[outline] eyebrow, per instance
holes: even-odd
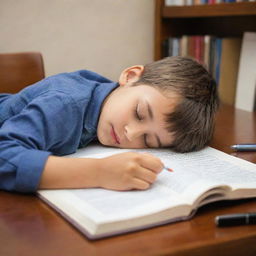
[[[146,101],[147,108],[148,114],[151,120],[155,118],[154,117],[152,109],[149,103]],[[158,143],[158,147],[161,148],[162,146],[162,144],[158,135],[157,134],[155,135]]]

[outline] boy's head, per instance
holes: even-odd
[[[170,147],[174,150],[180,152],[186,152],[203,148],[209,141],[212,137],[214,122],[214,116],[218,106],[218,98],[216,84],[205,68],[195,60],[183,57],[167,57],[167,58],[142,66],[133,66],[123,71],[119,80],[119,87],[112,92],[106,99],[103,105],[100,117],[97,131],[99,140],[104,145],[128,148],[159,147]]]

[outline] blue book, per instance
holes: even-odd
[[[216,38],[215,45],[216,43],[215,50],[215,72],[214,76],[216,80],[216,83],[219,84],[220,76],[220,65],[221,59],[222,43],[222,39],[220,38]]]

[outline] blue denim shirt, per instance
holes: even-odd
[[[64,73],[49,77],[24,89],[16,94],[0,94],[0,189],[11,191],[26,192],[33,192],[37,189],[43,169],[48,157],[52,154],[60,156],[73,153],[80,147],[85,146],[96,137],[98,119],[103,101],[118,84],[107,79],[93,72],[84,70],[70,73]]]

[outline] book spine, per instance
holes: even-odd
[[[209,70],[210,64],[210,44],[211,36],[209,35],[205,35],[204,38],[204,60],[203,58],[204,63],[208,70]]]
[[[173,50],[173,38],[170,37],[168,41],[168,56],[172,56]]]
[[[220,63],[221,59],[222,39],[220,38],[216,38],[216,39],[215,43],[216,41],[215,54],[215,72],[214,76],[217,84],[219,84],[220,74]]]
[[[188,54],[188,37],[187,35],[183,35],[180,42],[180,55],[183,56],[187,56]]]
[[[236,96],[236,101],[235,106],[237,108],[251,112],[255,110],[255,105],[256,83],[256,73],[255,69],[256,65],[256,32],[245,32],[243,36],[241,53],[240,56],[239,67],[237,87]]]
[[[169,56],[169,39],[167,39],[163,41],[162,44],[162,56],[165,57]]]
[[[215,62],[214,64],[215,56],[214,58],[215,54],[215,38],[216,37],[212,36],[210,42],[210,49],[209,64],[209,71],[213,76],[215,72]]]
[[[173,42],[172,55],[170,56],[176,56],[180,55],[180,42],[179,38],[173,38]]]

